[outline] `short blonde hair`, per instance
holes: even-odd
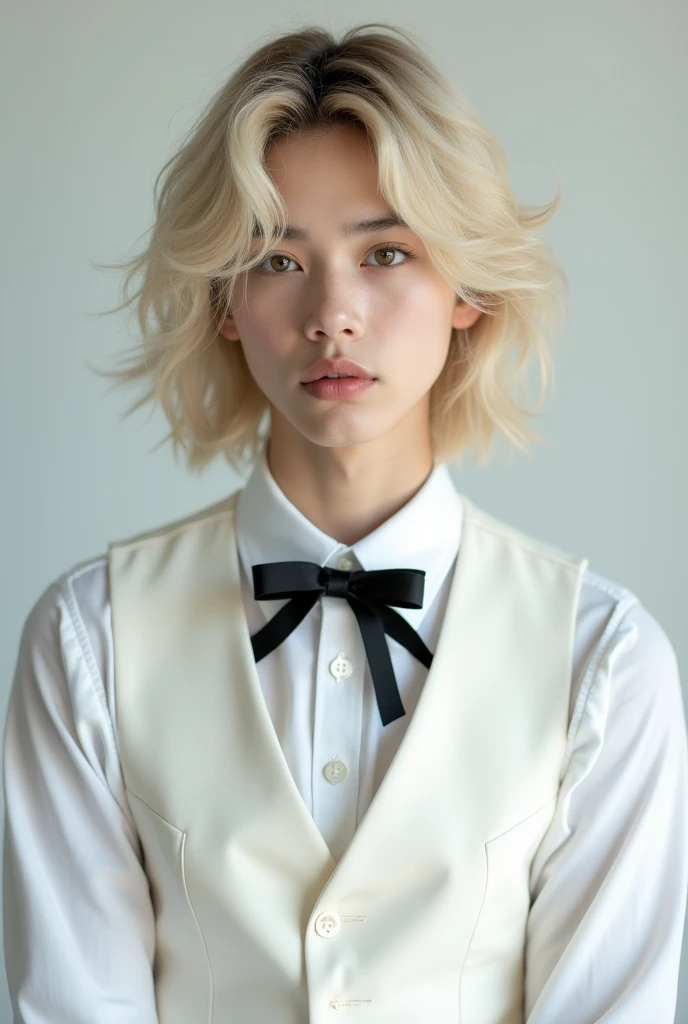
[[[325,130],[342,122],[365,128],[377,159],[380,195],[423,241],[432,263],[462,299],[484,312],[471,328],[452,330],[447,360],[430,394],[430,434],[435,461],[462,460],[465,448],[472,446],[480,462],[487,462],[493,435],[499,431],[513,447],[526,451],[526,442],[544,442],[524,421],[540,410],[551,368],[550,339],[565,302],[568,280],[546,244],[531,230],[549,220],[559,204],[559,187],[552,203],[539,208],[519,205],[508,182],[506,160],[502,147],[408,32],[385,22],[369,22],[347,30],[339,41],[321,27],[308,27],[272,38],[252,53],[217,91],[179,149],[157,175],[154,190],[156,216],[146,249],[128,261],[96,266],[125,271],[122,304],[99,315],[132,307],[143,339],[122,369],[102,373],[122,384],[148,378],[151,388],[125,412],[127,416],[149,399],[160,402],[172,429],[165,439],[186,450],[188,468],[197,471],[220,454],[239,472],[255,459],[269,435],[269,402],[251,375],[240,345],[227,343],[218,332],[239,277],[264,260],[288,222],[284,204],[265,168],[266,147],[286,134]],[[515,395],[533,353],[540,367],[540,403],[534,412],[520,405]],[[249,259],[249,250],[255,230],[262,232],[262,250]],[[140,287],[130,296],[132,278],[142,272]]]

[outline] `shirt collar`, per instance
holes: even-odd
[[[237,498],[236,521],[237,547],[244,572],[252,587],[252,565],[264,562],[295,560],[310,561],[336,568],[342,555],[353,556],[353,569],[415,568],[426,572],[422,609],[395,608],[415,629],[434,599],[457,555],[462,531],[463,507],[461,499],[445,463],[435,463],[429,476],[413,497],[396,513],[353,545],[346,545],[327,535],[303,515],[284,494],[271,473],[264,448]],[[274,601],[257,602],[273,609]]]

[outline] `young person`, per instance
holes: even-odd
[[[192,468],[218,457],[252,468],[243,487],[195,514],[109,545],[107,553],[64,572],[39,598],[24,626],[5,733],[5,954],[15,1021],[325,1023],[339,1009],[344,1020],[394,1024],[511,1024],[670,1023],[674,1015],[687,882],[687,760],[685,724],[675,653],[664,630],[632,591],[593,572],[588,563],[487,514],[454,486],[447,464],[472,445],[483,460],[495,432],[519,447],[534,439],[515,396],[520,358],[535,354],[545,372],[562,272],[533,231],[557,206],[528,214],[512,197],[500,146],[407,34],[376,22],[350,30],[340,41],[314,27],[271,40],[250,56],[219,92],[168,169],[150,243],[128,272],[145,271],[137,299],[146,350],[120,378],[149,378]]]

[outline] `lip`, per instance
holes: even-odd
[[[301,383],[306,384],[331,374],[341,374],[363,380],[375,380],[374,376],[362,366],[350,360],[343,358],[322,359],[312,366],[307,372]]]
[[[348,377],[337,379],[319,379],[308,382],[302,382],[301,386],[314,398],[329,400],[344,399],[352,397],[371,387],[376,383],[376,379],[365,379],[354,377]]]

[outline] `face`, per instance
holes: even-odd
[[[279,139],[266,153],[267,170],[284,200],[291,231],[259,265],[236,283],[232,313],[219,329],[226,341],[240,343],[252,375],[271,405],[271,434],[321,447],[340,448],[378,442],[388,454],[391,446],[429,445],[429,392],[447,359],[452,327],[469,327],[481,313],[458,298],[430,262],[421,239],[405,226],[391,226],[349,234],[342,231],[345,224],[392,216],[393,212],[378,194],[377,165],[363,129],[345,124],[314,135]],[[301,384],[310,368],[321,358],[345,357],[363,366],[376,380],[371,386],[345,397],[316,398]]]

